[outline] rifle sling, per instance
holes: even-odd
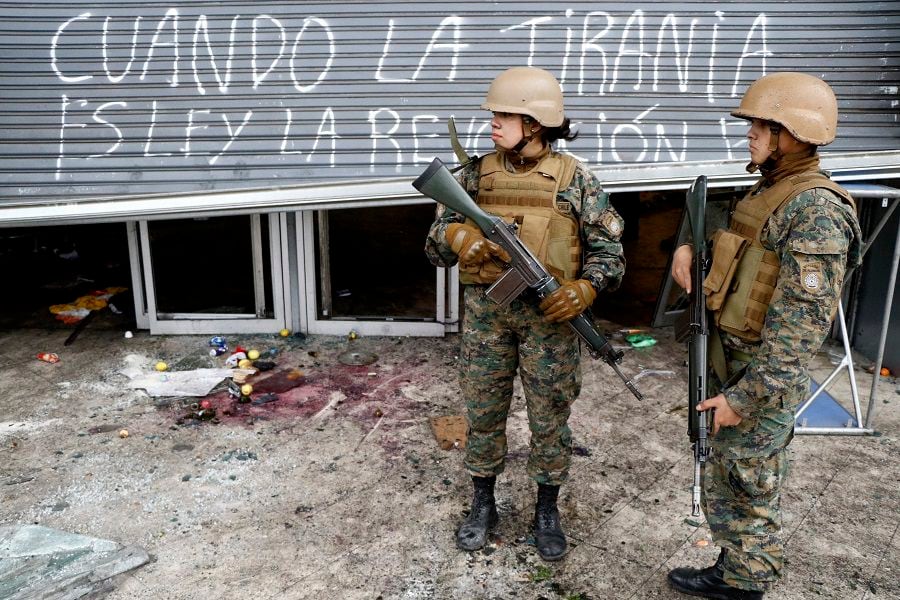
[[[728,378],[728,369],[724,349],[718,329],[712,326],[709,330],[709,357],[714,372],[721,382],[725,382]]]
[[[728,362],[723,345],[721,340],[720,333],[717,328],[711,328],[709,333],[708,344],[708,354],[712,369],[718,380],[722,383],[720,391],[721,392],[735,384],[742,378],[752,357],[748,354],[741,351],[733,350],[729,352],[732,359],[747,363],[741,368],[729,375]]]
[[[448,128],[451,146],[460,164],[467,164],[471,159],[468,155],[458,139],[458,137],[454,119],[451,117],[448,121]]]

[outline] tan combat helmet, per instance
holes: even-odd
[[[818,146],[827,145],[835,139],[838,115],[837,102],[832,89],[826,82],[814,76],[797,72],[779,72],[764,76],[752,83],[745,93],[738,108],[731,112],[732,116],[747,119],[761,119],[780,124],[799,141]]]
[[[559,84],[555,77],[547,71],[536,67],[513,67],[499,74],[490,85],[486,98],[481,108],[495,112],[502,112],[527,115],[546,127],[558,127],[564,123],[563,95]]]

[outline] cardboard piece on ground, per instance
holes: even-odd
[[[443,450],[449,450],[455,448],[465,448],[467,437],[467,425],[464,417],[457,415],[447,415],[449,416],[434,417],[430,418],[430,423],[435,437]]]

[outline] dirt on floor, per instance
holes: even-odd
[[[223,382],[206,397],[217,418],[197,419],[201,397],[154,397],[131,387],[123,369],[136,365],[150,375],[159,360],[178,372],[223,365],[225,356],[210,357],[207,336],[124,336],[122,331],[87,327],[70,346],[63,346],[67,329],[16,329],[3,332],[0,357],[0,523],[35,524],[142,547],[152,562],[115,578],[108,599],[358,599],[683,599],[667,587],[665,573],[675,566],[712,564],[717,554],[704,520],[690,518],[691,455],[685,432],[687,410],[685,353],[668,329],[644,329],[659,343],[642,349],[629,348],[615,323],[605,323],[608,335],[627,352],[622,364],[646,396],[641,403],[628,393],[607,365],[584,358],[584,387],[571,418],[575,449],[570,481],[562,488],[560,507],[571,550],[561,563],[545,563],[537,556],[530,531],[536,487],[525,474],[529,432],[521,390],[518,386],[509,421],[509,457],[497,488],[501,522],[488,547],[470,554],[454,547],[454,532],[469,504],[472,489],[458,448],[441,449],[429,423],[432,417],[463,414],[457,379],[458,338],[362,338],[249,335],[228,337],[229,346],[258,349],[275,367],[252,377],[251,403],[239,403]],[[801,435],[792,443],[793,463],[783,500],[788,577],[765,597],[775,599],[900,598],[900,418],[896,382],[889,378],[880,382],[872,436]],[[833,369],[834,351],[822,350],[814,373],[820,381]],[[862,365],[856,371],[864,410],[872,380]],[[343,364],[347,350],[377,358],[371,365]],[[837,399],[851,398],[844,376],[830,390]],[[58,352],[59,363],[37,361],[37,352]]]

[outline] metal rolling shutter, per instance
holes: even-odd
[[[821,76],[832,84],[840,101],[839,139],[828,152],[900,150],[900,6],[895,2],[452,2],[277,2],[117,0],[113,2],[0,2],[0,205],[65,202],[156,193],[178,193],[181,203],[192,192],[416,176],[435,155],[453,160],[446,134],[446,118],[455,116],[461,140],[473,154],[489,151],[488,114],[478,108],[491,79],[505,67],[528,64],[550,69],[563,83],[569,115],[581,135],[564,147],[594,166],[662,162],[686,163],[743,157],[744,123],[728,116],[748,83],[767,71],[800,70]]]

